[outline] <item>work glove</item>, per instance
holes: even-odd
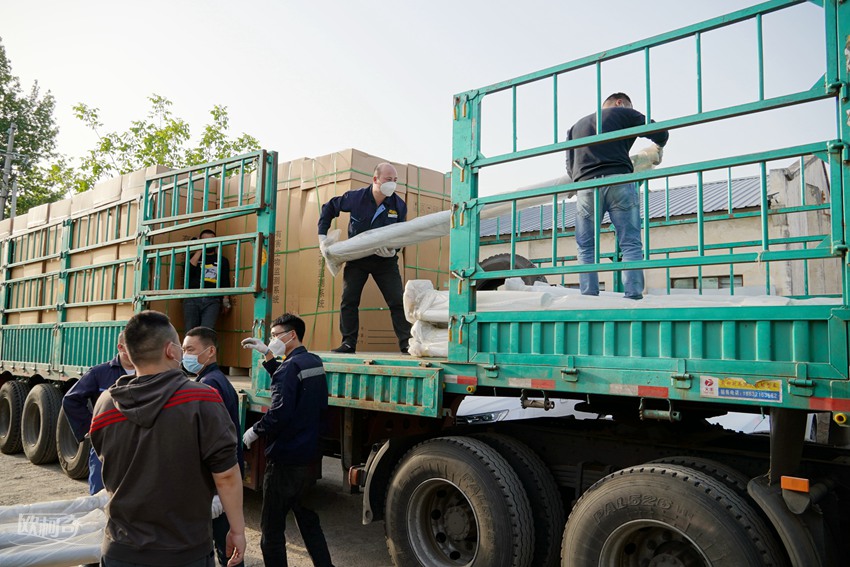
[[[244,339],[241,343],[243,348],[248,349],[252,349],[258,351],[262,355],[266,355],[270,349],[258,338],[251,337]]]
[[[213,519],[219,517],[223,512],[223,506],[219,496],[215,495],[212,500],[211,509],[211,515]]]
[[[243,442],[246,448],[250,449],[250,447],[259,437],[257,433],[255,432],[253,428],[248,428],[245,432],[243,436]]]
[[[375,254],[381,257],[388,258],[394,257],[396,254],[396,250],[392,248],[383,247],[376,250]]]
[[[320,244],[320,245],[327,239],[327,235],[318,234],[318,240]]]
[[[648,170],[653,168],[661,163],[663,156],[663,148],[656,144],[651,144],[649,147],[645,148],[636,154],[630,156],[633,165],[633,169],[635,173]]]

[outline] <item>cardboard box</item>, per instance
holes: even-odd
[[[44,225],[48,223],[50,203],[46,203],[29,209],[27,215],[28,217],[27,228],[36,228]]]
[[[8,218],[0,221],[0,237],[7,235],[12,233],[14,219]]]
[[[121,184],[122,178],[119,174],[119,176],[103,181],[96,183],[94,187],[91,191],[92,207],[97,208],[111,204],[119,200],[121,196]]]
[[[28,214],[21,215],[17,215],[13,220],[12,225],[12,229],[11,234],[19,234],[26,231],[28,227]]]
[[[76,216],[81,213],[88,213],[93,206],[93,195],[92,190],[74,194],[71,199],[71,215]]]
[[[49,216],[49,222],[56,222],[61,221],[67,218],[71,215],[72,205],[72,199],[65,199],[50,203]]]
[[[83,322],[88,321],[88,309],[85,307],[72,307],[65,309],[65,318],[66,322]]]
[[[30,311],[24,312],[9,313],[7,316],[7,325],[18,325],[37,324],[41,322],[40,317],[41,311]]]
[[[153,165],[121,176],[122,199],[128,196],[132,196],[140,194],[144,192],[145,182],[148,177],[152,177],[158,174],[172,170],[166,166],[158,165]]]
[[[379,164],[388,160],[367,154],[358,150],[349,148],[305,162],[302,167],[301,187],[306,189],[342,181],[351,180],[358,187],[362,187],[371,183],[375,167]],[[396,167],[398,174],[398,193],[406,193],[407,181],[407,165],[390,161]]]

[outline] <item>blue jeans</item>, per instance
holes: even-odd
[[[98,494],[104,487],[102,477],[102,464],[96,454],[95,450],[93,448],[90,450],[89,461],[89,479],[88,477],[90,495]]]
[[[637,183],[628,183],[578,191],[577,200],[576,233],[577,256],[580,264],[594,264],[595,249],[594,234],[594,191],[599,193],[600,210],[598,213],[600,221],[607,212],[615,230],[624,261],[638,261],[643,260],[639,198]],[[644,282],[643,270],[623,270],[623,279],[626,298],[639,299],[643,298]],[[585,295],[599,295],[598,272],[579,273],[580,292]]]

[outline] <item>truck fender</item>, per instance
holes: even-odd
[[[778,486],[770,486],[766,476],[761,476],[753,479],[748,483],[747,490],[749,494],[765,514],[777,532],[793,565],[826,565],[831,564],[825,556],[829,553],[824,549],[825,542],[823,537],[818,538],[813,531],[823,533],[807,521],[806,515],[811,513],[796,515],[789,510],[782,496],[782,489]],[[820,543],[816,542],[820,538]]]
[[[412,436],[410,437],[392,438],[380,444],[374,444],[364,468],[365,476],[365,482],[363,490],[363,512],[362,523],[366,525],[374,521],[383,521],[387,489],[393,473],[398,463],[410,448],[425,438],[420,436]]]

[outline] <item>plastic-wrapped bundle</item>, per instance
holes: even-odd
[[[449,319],[449,292],[434,290],[432,282],[428,280],[409,280],[405,288],[404,297],[404,305],[406,318],[412,323],[419,321],[447,324]],[[508,311],[530,311],[547,309],[553,302],[554,296],[550,293],[543,291],[481,291],[476,294],[477,307],[479,311],[485,312]]]
[[[103,490],[97,495],[70,500],[0,507],[0,565],[13,565],[17,567],[58,567],[99,562],[106,517],[103,510],[109,500],[107,492]]]
[[[411,338],[409,346],[409,354],[418,357],[427,357],[444,358],[448,356],[448,329],[446,325],[440,324],[434,324],[422,321],[417,321],[413,323],[411,330]]]

